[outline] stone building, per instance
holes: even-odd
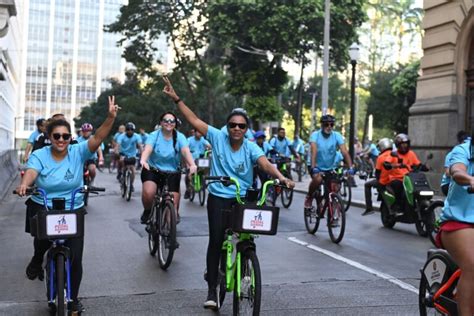
[[[429,152],[434,154],[432,165],[439,174],[442,168],[445,154],[456,144],[456,134],[458,130],[474,131],[474,40],[474,0],[424,0],[423,7],[425,11],[423,23],[424,34],[422,44],[424,54],[421,61],[421,74],[417,84],[417,99],[414,105],[410,108],[409,131],[413,147],[419,156],[423,161]],[[431,183],[437,187],[437,179]]]

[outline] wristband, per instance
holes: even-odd
[[[177,104],[182,100],[179,98],[176,100],[174,100],[175,104]]]

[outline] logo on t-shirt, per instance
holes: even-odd
[[[243,173],[245,171],[245,167],[243,162],[237,165],[235,170],[236,170],[237,173]]]
[[[74,178],[74,174],[68,169],[64,177],[64,180],[70,182],[68,181],[72,181]]]

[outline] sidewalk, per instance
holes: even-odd
[[[352,196],[351,205],[365,209],[366,206],[365,203],[364,187],[365,181],[360,179],[357,175],[354,178],[356,182],[357,187],[352,187]],[[302,180],[302,182],[295,181],[295,187],[294,191],[299,192],[297,193],[307,194],[308,187],[310,182],[310,178],[307,174]],[[380,206],[380,202],[377,199],[377,192],[373,188],[372,193],[372,198],[374,210],[378,210]]]

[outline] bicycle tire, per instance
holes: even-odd
[[[345,226],[346,220],[345,216],[344,205],[341,199],[338,194],[331,193],[331,200],[329,204],[329,211],[327,215],[327,222],[328,230],[330,237],[331,241],[335,243],[339,243],[343,238],[345,231]],[[336,229],[339,228],[339,230]]]
[[[341,189],[339,193],[344,203],[345,208],[344,209],[345,212],[347,212],[350,206],[352,197],[352,190],[350,185],[349,184],[347,179],[345,178],[344,178],[341,183]]]
[[[126,192],[126,184],[124,174],[122,174],[120,179],[121,193],[122,198],[125,198]]]
[[[193,174],[191,180],[192,184],[190,185],[189,186],[188,190],[190,190],[189,192],[190,196],[189,194],[189,199],[192,203],[194,201],[195,195],[196,194],[195,189],[195,181],[194,177],[197,175]]]
[[[226,251],[222,251],[219,265],[218,276],[218,280],[217,278],[218,284],[217,288],[218,306],[218,310],[221,307],[224,301],[226,294],[227,290],[226,285],[226,265],[227,255]]]
[[[289,208],[292,202],[293,198],[293,189],[286,188],[282,188],[281,193],[281,200],[282,204],[285,208]]]
[[[132,191],[131,172],[128,168],[126,171],[125,177],[126,176],[125,180],[127,184],[126,189],[126,200],[129,201],[130,201],[132,193]]]
[[[202,177],[201,183],[201,187],[198,193],[199,197],[199,202],[201,206],[203,206],[205,202],[206,194],[206,187],[204,183],[204,179]]]
[[[429,206],[427,210],[427,215],[428,213],[430,217],[427,220],[428,236],[431,242],[436,246],[436,236],[439,231],[439,229],[438,225],[441,212],[438,212],[437,210],[444,207],[444,201],[438,200],[432,202]]]
[[[148,241],[149,253],[153,258],[156,254],[157,249],[158,245],[158,232],[157,228],[159,224],[157,220],[158,208],[157,204],[154,201],[152,208],[152,213],[151,213],[149,221],[150,223],[147,230],[148,234]]]
[[[165,271],[169,266],[171,264],[176,246],[176,215],[174,206],[172,202],[168,200],[164,202],[164,204],[161,209],[160,216],[160,224],[158,238],[159,236],[158,251],[158,259],[160,267]]]
[[[237,283],[234,288],[233,307],[233,315],[250,315],[256,316],[260,314],[261,296],[261,273],[258,258],[254,249],[248,248],[241,255],[241,293],[237,292]],[[248,303],[251,313],[245,307],[247,307],[245,303]]]
[[[304,219],[306,230],[307,230],[309,234],[315,234],[318,229],[320,221],[317,199],[313,196],[312,205],[311,209],[308,209],[304,208]]]
[[[58,253],[56,256],[55,270],[56,274],[56,302],[56,310],[58,316],[63,316],[67,315],[67,306],[65,298],[65,259],[62,254]]]
[[[272,206],[275,206],[276,202],[276,192],[273,186],[267,190],[266,199],[266,204],[268,204]]]
[[[437,314],[435,309],[429,306],[428,305],[429,297],[430,295],[428,283],[425,277],[422,274],[420,281],[418,298],[419,310],[420,316],[426,316],[428,315],[428,311],[431,310],[434,312],[433,315]]]
[[[84,206],[87,206],[88,204],[89,192],[87,191],[83,194],[83,198]],[[84,185],[88,186],[90,185],[90,181],[89,177],[86,177],[84,180]]]

